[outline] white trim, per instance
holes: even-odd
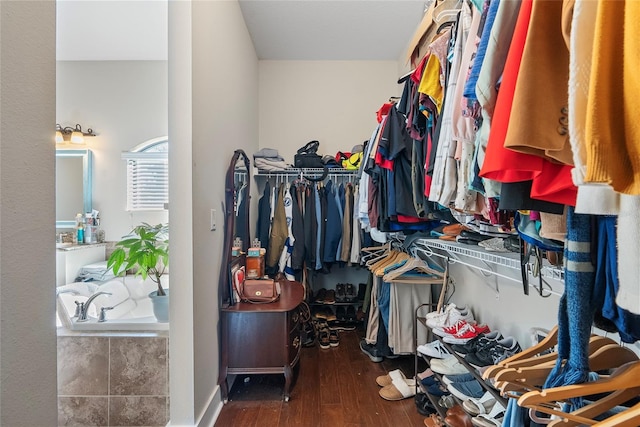
[[[195,425],[198,427],[213,427],[222,409],[223,405],[221,394],[220,386],[217,385],[210,396],[205,407],[201,413],[197,418]]]

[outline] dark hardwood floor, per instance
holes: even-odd
[[[280,426],[328,427],[357,426],[392,426],[396,427],[415,426],[424,426],[424,417],[417,412],[413,398],[396,401],[387,401],[378,396],[379,387],[375,381],[376,377],[399,367],[409,379],[414,376],[414,356],[405,356],[394,359],[385,359],[380,363],[374,363],[359,349],[360,331],[340,331],[340,346],[324,350],[318,346],[303,348],[297,371],[297,380],[293,388],[289,402],[282,401],[283,375],[238,375],[230,393],[230,400],[223,408],[215,425],[219,427]]]

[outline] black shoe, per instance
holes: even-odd
[[[424,416],[428,416],[433,413],[438,412],[429,399],[426,395],[422,393],[415,394],[415,402],[418,413]]]
[[[336,309],[336,317],[338,321],[346,321],[347,319],[347,311],[346,311],[344,306],[337,306]]]
[[[325,288],[321,288],[317,293],[315,297],[315,302],[320,303],[324,303],[325,298],[326,296],[326,292],[327,292]]]
[[[355,289],[352,283],[347,283],[345,287],[346,301],[352,302],[356,300],[356,296]]]
[[[346,299],[345,284],[339,282],[336,286],[335,293],[335,301],[340,302],[344,302]]]
[[[355,322],[356,320],[356,311],[354,306],[350,305],[351,306],[347,306],[346,311],[345,320],[352,322]]]
[[[366,354],[371,360],[373,362],[378,363],[383,361],[383,357],[375,346],[376,345],[368,344],[363,338],[360,342],[360,347],[362,352]]]

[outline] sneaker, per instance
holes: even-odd
[[[447,313],[453,309],[457,309],[456,304],[452,303],[445,306],[439,311],[434,311],[427,313],[425,317],[426,319],[430,319],[435,318],[441,316],[446,313]],[[465,307],[458,309],[463,311],[466,307]]]
[[[326,349],[330,348],[331,344],[330,343],[330,332],[328,328],[323,328],[319,330],[319,336],[318,340],[319,344],[322,349]]]
[[[327,290],[325,288],[321,288],[317,293],[315,297],[315,302],[318,303],[324,303],[324,302],[326,295]]]
[[[338,332],[334,330],[330,330],[329,334],[329,338],[330,346],[333,347],[337,347],[339,344],[339,337]]]
[[[363,338],[360,342],[360,350],[370,358],[372,362],[378,363],[383,361],[383,357],[378,350],[375,345],[366,343],[366,342]]]
[[[325,296],[324,300],[324,304],[335,304],[336,300],[336,294],[335,290],[331,289],[329,290],[327,290]]]
[[[466,354],[465,359],[466,361],[475,366],[482,367],[496,364],[505,359],[521,351],[522,351],[517,341],[512,337],[508,337],[495,342],[495,344],[484,348],[474,353]]]
[[[447,356],[450,356],[450,352],[444,347],[440,341],[436,340],[429,343],[417,346],[417,351],[423,355],[429,357],[439,358],[443,358]]]
[[[475,380],[463,382],[456,382],[449,385],[448,389],[451,394],[463,401],[469,399],[477,399],[481,398],[485,394],[485,390],[482,386],[478,381],[474,379]]]
[[[468,323],[455,334],[448,336],[443,337],[443,341],[450,344],[463,344],[476,337],[480,334],[490,332],[489,326],[485,325],[472,325]]]
[[[458,310],[457,308],[452,308],[452,309],[443,313],[439,316],[434,317],[426,319],[427,326],[433,329],[441,329],[447,327],[453,326],[461,320],[471,323],[474,321],[474,317],[470,310],[466,308],[462,310]]]
[[[345,284],[341,283],[336,284],[335,295],[335,301],[342,302],[346,301],[346,297]]]
[[[490,332],[481,334],[470,340],[464,344],[456,344],[452,345],[452,349],[459,354],[465,354],[474,353],[487,346],[492,345],[499,340],[503,339],[502,335],[499,331],[495,330]]]
[[[454,356],[450,356],[442,359],[432,359],[430,364],[431,368],[434,372],[439,373],[443,375],[452,375],[468,373],[468,369],[463,366]]]
[[[447,386],[455,382],[465,382],[475,380],[475,377],[470,373],[464,373],[466,374],[450,375],[446,375],[442,377],[442,380]]]
[[[338,306],[337,305],[335,314],[338,321],[346,321],[347,319],[346,308],[343,306]]]
[[[435,328],[431,331],[436,335],[443,337],[457,334],[461,329],[465,328],[468,323],[465,319],[460,319],[454,324],[450,326],[446,326],[441,328]]]

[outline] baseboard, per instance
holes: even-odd
[[[205,407],[197,419],[195,426],[200,427],[213,427],[222,409],[223,405],[221,394],[221,390],[218,384],[210,396]]]

